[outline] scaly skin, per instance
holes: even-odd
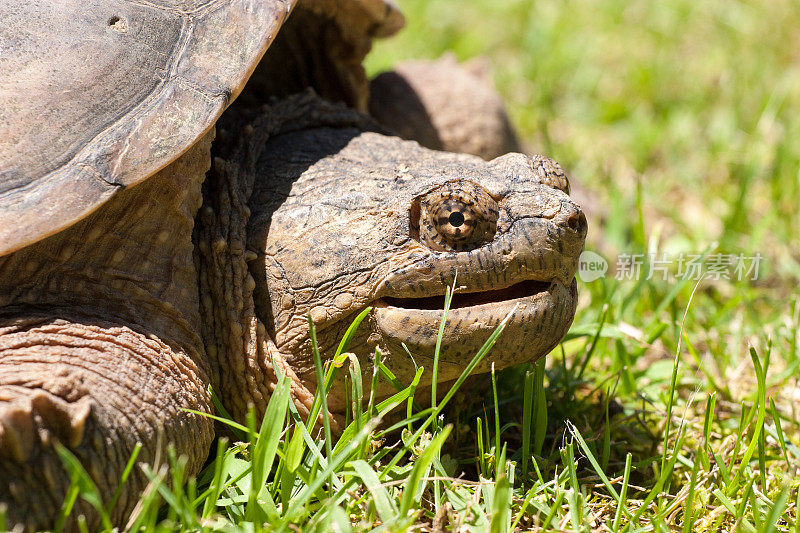
[[[220,142],[214,148],[214,163],[204,186],[204,203],[197,217],[194,237],[198,267],[203,337],[212,370],[212,383],[229,412],[237,419],[243,420],[251,404],[261,415],[276,383],[273,360],[292,378],[297,375],[276,347],[265,322],[256,314],[256,302],[253,295],[256,284],[247,264],[257,256],[247,249],[247,229],[252,213],[249,203],[257,176],[255,170],[256,160],[271,137],[286,131],[297,131],[320,125],[347,126],[363,129],[382,129],[368,117],[322,100],[309,92],[288,98],[274,107],[265,107],[253,124],[237,124],[233,117],[228,117],[227,126],[242,135],[228,133],[231,143]],[[300,412],[304,414],[313,394],[298,378],[293,379],[293,396]],[[273,199],[266,199],[264,204],[281,200],[277,194]],[[268,182],[271,177],[267,175],[262,178]]]
[[[400,380],[413,376],[413,365],[399,345],[404,342],[423,360],[431,355],[440,316],[437,305],[420,299],[441,295],[457,274],[459,292],[470,293],[513,287],[506,293],[458,298],[446,334],[439,379],[451,380],[516,302],[520,305],[482,370],[493,361],[500,367],[542,357],[560,341],[571,323],[576,303],[574,274],[587,231],[582,212],[563,191],[568,189],[567,179],[556,163],[542,157],[512,154],[487,162],[473,156],[430,151],[412,142],[363,131],[381,129],[365,117],[302,94],[281,104],[280,114],[292,109],[306,120],[298,127],[285,128],[276,123],[274,110],[266,112],[245,129],[250,132],[237,149],[223,150],[226,160],[217,159],[206,185],[217,193],[207,194],[196,232],[200,254],[201,294],[216,295],[204,300],[204,336],[214,368],[215,386],[237,417],[243,416],[249,399],[262,411],[274,385],[273,360],[293,376],[293,395],[302,412],[309,404],[316,386],[307,328],[308,314],[316,324],[323,357],[330,357],[354,314],[370,304],[375,307],[348,349],[360,356],[365,375],[371,374],[370,355],[377,346]],[[496,229],[460,251],[443,249],[424,234],[436,230],[419,222],[419,206],[439,194],[451,199],[455,183],[465,195],[464,202],[489,198],[499,207]],[[327,400],[334,411],[344,409],[344,393],[337,387]],[[216,301],[242,301],[235,311]],[[543,281],[544,286],[516,285],[529,280]],[[391,393],[388,383],[377,394]],[[479,297],[484,305],[469,305]]]
[[[445,286],[457,279],[459,287],[446,331],[439,378],[450,381],[500,320],[513,311],[507,330],[490,357],[500,367],[541,357],[562,339],[575,311],[574,272],[586,231],[585,217],[565,193],[567,181],[558,165],[545,158],[512,154],[487,162],[473,156],[437,152],[379,133],[382,128],[369,117],[305,93],[262,110],[253,123],[227,133],[234,145],[220,144],[208,179],[200,186],[209,163],[209,136],[145,183],[122,192],[83,222],[0,260],[0,502],[7,503],[11,520],[32,528],[51,528],[69,481],[52,446],[57,439],[81,460],[104,496],[110,497],[136,441],[144,444],[138,463],[111,519],[123,525],[146,482],[141,463],[152,463],[168,443],[188,457],[188,475],[199,471],[214,432],[208,419],[183,410],[210,411],[207,384],[212,383],[230,412],[241,421],[252,404],[261,415],[276,382],[274,363],[293,379],[292,393],[300,411],[306,413],[316,385],[309,350],[306,314],[316,322],[324,358],[328,358],[353,315],[368,305],[375,307],[350,346],[370,374],[369,354],[377,347],[400,380],[407,380],[414,369],[399,347],[402,341],[423,360],[430,356],[440,313],[436,310]],[[334,412],[344,409],[342,389],[337,384],[328,401]],[[83,504],[78,505],[94,527],[98,517]],[[469,224],[448,218],[456,210]]]
[[[196,273],[192,258],[191,233],[194,215],[200,203],[200,183],[209,164],[210,135],[201,140],[181,158],[139,186],[122,192],[91,216],[64,231],[0,259],[0,499],[7,507],[9,524],[22,523],[29,529],[52,528],[69,482],[53,447],[56,440],[71,450],[83,464],[105,498],[110,498],[137,441],[143,444],[138,463],[152,463],[159,453],[163,459],[168,442],[188,458],[188,472],[197,472],[204,462],[213,433],[209,419],[182,411],[186,408],[209,412],[208,371],[200,335]],[[137,466],[112,515],[115,524],[123,524],[148,479]],[[78,503],[77,513],[86,513],[90,527],[96,527],[98,518],[84,501]]]

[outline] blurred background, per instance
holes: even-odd
[[[610,466],[618,468],[625,450],[646,462],[663,436],[674,359],[678,353],[677,387],[682,413],[702,426],[703,408],[685,401],[698,392],[716,393],[720,439],[740,428],[741,401],[754,401],[756,388],[750,345],[769,366],[766,384],[784,420],[784,430],[798,437],[800,430],[795,405],[800,404],[798,347],[800,251],[800,3],[792,0],[747,1],[729,0],[473,0],[399,0],[408,26],[393,38],[377,43],[366,62],[371,76],[409,58],[436,58],[449,51],[462,61],[484,56],[527,150],[555,158],[588,193],[589,231],[587,249],[599,252],[611,264],[608,276],[591,282],[579,282],[580,306],[568,340],[547,359],[549,441],[554,448],[563,432],[560,420],[582,420],[585,431],[609,431],[597,398],[611,398],[623,421],[612,425]],[[614,280],[614,266],[619,254],[649,254],[724,254],[762,257],[756,279],[680,280],[674,263],[667,278]],[[518,376],[508,382],[504,391],[515,391]],[[641,416],[650,420],[638,425],[630,418]]]
[[[408,26],[393,38],[378,42],[366,63],[372,75],[406,58],[435,58],[450,50],[462,61],[483,55],[528,150],[553,157],[592,193],[606,219],[590,221],[590,245],[600,236],[617,249],[637,244],[632,225],[641,208],[646,235],[658,235],[660,249],[702,251],[709,242],[718,241],[724,250],[766,253],[767,278],[798,278],[798,234],[800,127],[800,3],[789,0],[750,1],[718,0],[621,1],[617,0],[471,0],[399,0]]]

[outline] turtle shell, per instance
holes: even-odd
[[[139,183],[178,157],[209,129],[240,91],[298,0],[86,0],[19,0],[0,3],[0,240],[0,257],[48,236],[85,217],[123,188]],[[395,9],[383,0],[350,0],[342,3],[386,20],[389,25],[398,18],[386,16]],[[336,0],[308,0],[313,4],[340,3]]]

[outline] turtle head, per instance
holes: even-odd
[[[443,334],[438,374],[440,382],[455,379],[498,325],[507,319],[505,330],[476,371],[536,360],[552,350],[567,332],[575,313],[577,297],[575,275],[587,230],[586,217],[568,195],[568,180],[558,164],[545,157],[508,154],[487,162],[476,157],[428,150],[413,142],[371,133],[323,128],[284,135],[272,140],[259,161],[259,174],[273,177],[255,185],[248,245],[260,257],[250,267],[256,281],[256,309],[280,351],[302,381],[315,382],[307,317],[312,319],[323,358],[331,357],[356,314],[371,307],[346,349],[359,357],[365,374],[371,375],[371,357],[375,351],[400,380],[409,382],[418,366],[431,367],[448,287],[454,291]],[[344,393],[329,396],[332,409],[343,409]],[[308,146],[326,147],[326,154],[311,154]],[[285,178],[283,186],[276,186],[275,175]],[[388,385],[377,394],[393,393]]]

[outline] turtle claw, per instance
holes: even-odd
[[[33,449],[35,441],[35,432],[31,402],[25,398],[0,405],[0,457],[8,458],[21,462],[25,461],[30,455]]]
[[[38,391],[32,398],[32,404],[36,413],[40,416],[44,423],[43,431],[49,431],[64,444],[72,448],[77,447],[83,439],[86,421],[91,411],[92,399],[88,395],[75,402],[68,402],[56,396],[44,391]],[[47,436],[43,435],[43,442]]]
[[[38,443],[45,447],[51,445],[53,438],[67,446],[73,448],[79,445],[83,439],[85,424],[91,411],[92,399],[86,395],[75,402],[69,402],[42,389],[38,389],[29,396],[21,395],[0,404],[0,456],[22,462],[29,458]]]

